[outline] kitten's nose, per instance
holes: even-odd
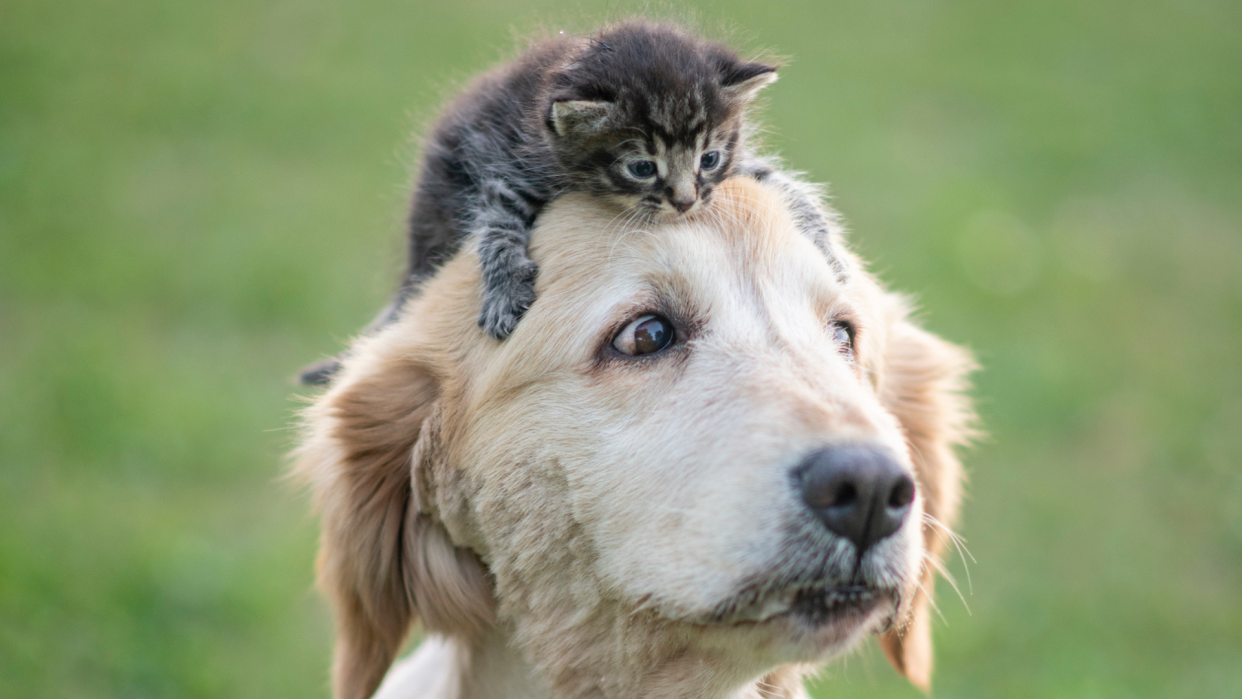
[[[694,206],[697,200],[697,186],[692,182],[683,182],[678,184],[671,188],[667,195],[670,202],[680,213],[684,213]]]

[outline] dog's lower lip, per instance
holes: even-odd
[[[751,624],[764,623],[785,617],[797,616],[807,622],[818,625],[830,623],[855,615],[864,615],[873,610],[883,597],[892,593],[862,585],[843,585],[831,587],[788,591],[783,594],[771,597],[761,603],[756,604],[734,619],[735,623]]]
[[[855,585],[847,585],[800,593],[789,611],[806,622],[816,625],[824,625],[845,619],[852,616],[862,616],[873,610],[878,604],[884,592],[867,586]]]

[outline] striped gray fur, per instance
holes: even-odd
[[[775,66],[743,60],[735,51],[668,25],[633,20],[607,27],[589,37],[559,36],[535,44],[515,60],[479,77],[446,108],[426,140],[408,220],[408,258],[404,281],[394,299],[367,330],[389,324],[422,281],[469,240],[477,247],[484,286],[479,325],[494,338],[505,339],[535,299],[536,264],[526,254],[535,217],[549,201],[569,191],[587,192],[616,204],[620,221],[631,215],[639,220],[676,218],[710,205],[713,188],[727,177],[743,173],[771,183],[782,192],[800,227],[824,251],[839,277],[846,273],[834,250],[836,223],[822,208],[819,190],[752,151],[746,111],[757,91],[775,80]],[[303,383],[327,383],[339,364],[332,360],[303,372]]]

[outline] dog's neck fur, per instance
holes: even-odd
[[[513,646],[509,634],[494,630],[478,643],[471,644],[455,639],[433,636],[424,641],[413,654],[395,664],[373,699],[550,699],[555,696],[548,685]],[[705,686],[703,665],[693,660],[694,666],[694,697],[726,699],[806,699],[807,695],[802,685],[802,673],[794,668],[783,669],[739,686],[730,686],[726,672],[719,673],[719,686],[714,694]],[[645,696],[682,696],[680,682],[666,677],[659,687]]]

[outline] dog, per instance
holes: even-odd
[[[962,476],[955,450],[969,440],[973,422],[966,381],[974,365],[969,354],[914,325],[906,298],[885,290],[842,245],[843,276],[797,228],[786,203],[763,185],[741,178],[722,183],[710,214],[670,223],[628,223],[591,197],[567,195],[540,216],[530,250],[540,269],[537,300],[506,342],[490,339],[476,325],[482,284],[473,246],[466,246],[422,287],[394,324],[355,342],[337,379],[306,411],[294,469],[309,485],[323,524],[318,576],[338,620],[332,683],[337,699],[396,699],[716,697],[806,697],[802,677],[874,633],[894,667],[918,687],[928,688],[932,665],[929,605],[939,558],[957,514]],[[414,654],[388,671],[416,620],[429,635]]]

